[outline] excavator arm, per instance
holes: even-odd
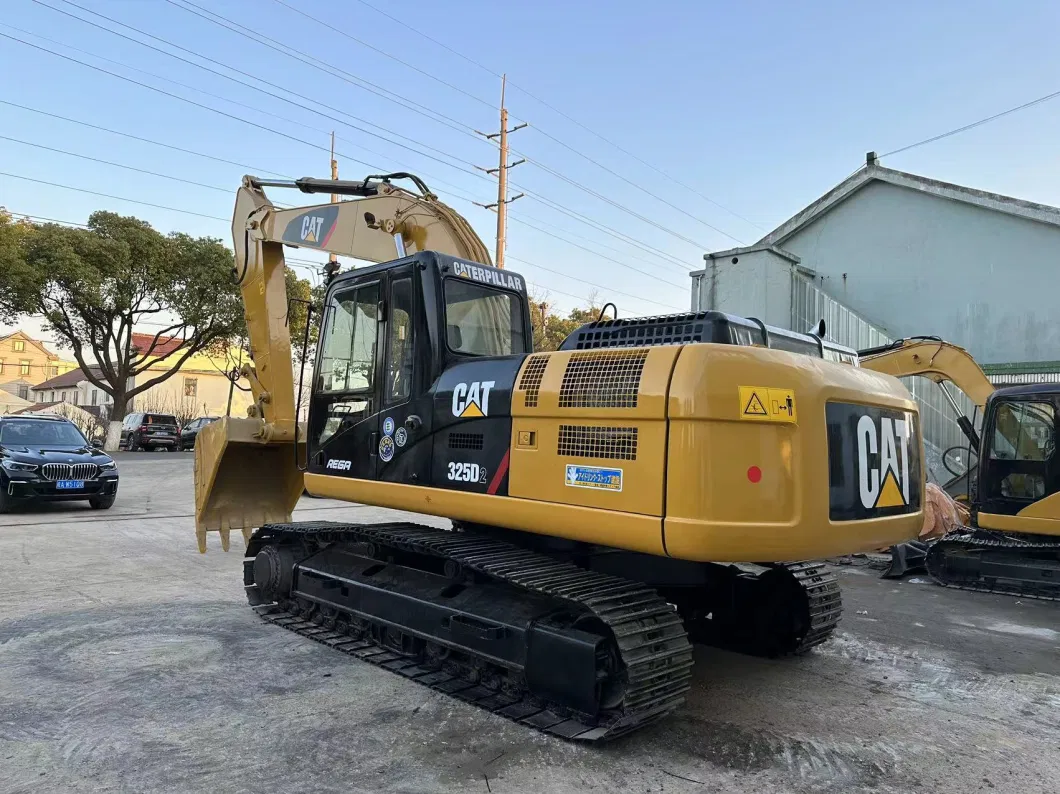
[[[952,383],[973,401],[981,413],[995,388],[971,355],[965,349],[935,337],[914,337],[898,340],[888,345],[859,352],[860,365],[864,368],[901,378],[913,376],[924,377],[938,384],[957,416],[958,424],[975,448],[979,448],[979,440],[970,420],[963,413],[946,384]]]
[[[195,455],[196,528],[199,550],[205,552],[207,531],[220,531],[223,549],[228,550],[230,530],[239,529],[247,539],[252,529],[266,523],[290,521],[292,511],[304,488],[299,463],[305,457],[296,444],[306,437],[297,425],[283,247],[288,246],[313,249],[372,262],[385,262],[428,249],[484,264],[492,264],[488,249],[463,217],[436,198],[418,178],[404,172],[352,181],[305,178],[293,181],[264,180],[246,175],[237,194],[232,227],[235,256],[235,274],[243,300],[252,361],[243,364],[241,374],[249,380],[254,399],[246,418],[227,417],[204,428],[197,439]],[[266,187],[293,188],[305,193],[327,193],[358,199],[280,210],[264,193]],[[417,192],[391,184],[397,178],[414,182]]]

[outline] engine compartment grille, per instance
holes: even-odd
[[[559,407],[620,408],[635,408],[638,404],[638,394],[644,366],[648,353],[647,349],[611,350],[604,352],[574,352],[567,363],[559,394]]]
[[[567,425],[560,425],[557,452],[560,456],[610,459],[637,460],[638,427]]]
[[[528,359],[517,388],[524,391],[524,406],[528,408],[537,407],[540,388],[548,361],[548,355],[533,355]]]

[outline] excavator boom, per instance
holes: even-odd
[[[269,522],[288,521],[304,486],[299,463],[305,455],[294,442],[306,436],[297,427],[283,246],[307,248],[378,263],[430,249],[475,262],[491,264],[490,252],[464,218],[439,200],[418,178],[402,173],[369,177],[359,182],[305,178],[293,181],[264,180],[246,175],[236,197],[232,228],[235,256],[235,275],[242,293],[252,361],[243,365],[242,373],[250,382],[254,400],[247,418],[227,417],[206,427],[197,440],[195,465],[197,538],[200,551],[205,551],[207,531],[220,531],[223,547],[228,550],[230,529],[241,530],[248,540],[252,529]],[[265,187],[295,188],[305,193],[334,193],[358,200],[279,210],[265,195]],[[394,179],[411,179],[418,193],[392,184]]]

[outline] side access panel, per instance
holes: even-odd
[[[666,469],[666,411],[669,380],[679,348],[673,347],[607,349],[531,354],[520,372],[512,402],[513,423],[509,494],[516,497],[651,516],[662,516]]]

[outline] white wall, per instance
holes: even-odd
[[[717,310],[746,317],[755,317],[770,325],[788,328],[791,322],[792,261],[767,249],[732,254],[704,260],[704,270],[693,275],[692,306],[693,311]]]
[[[803,265],[817,271],[822,289],[863,315],[881,320],[895,336],[938,335],[965,347],[982,363],[1060,360],[1060,324],[1056,320],[1057,273],[1060,262],[1060,228],[881,182],[872,182],[816,221],[777,244],[800,257]]]

